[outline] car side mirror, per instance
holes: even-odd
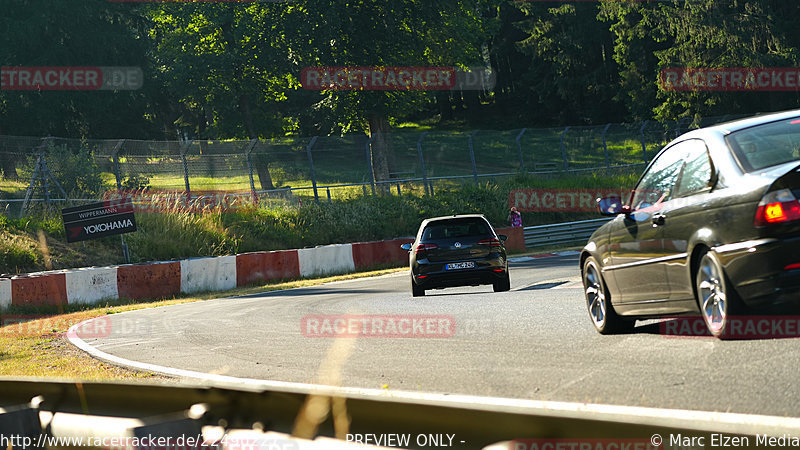
[[[597,199],[597,207],[601,215],[606,216],[615,216],[619,214],[626,214],[630,213],[630,207],[626,205],[623,205],[621,198],[615,195],[611,195],[607,197]]]
[[[403,249],[407,251],[411,251],[412,247],[412,244],[410,243],[406,243],[399,246]]]
[[[508,238],[508,236],[500,234],[498,237],[500,241],[505,242]]]

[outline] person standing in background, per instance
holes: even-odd
[[[512,227],[522,227],[522,222],[521,213],[517,211],[517,207],[512,207],[508,216],[507,220]]]

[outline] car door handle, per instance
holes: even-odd
[[[654,227],[660,226],[665,224],[665,221],[667,217],[666,215],[659,213],[657,213],[652,216],[652,222]]]

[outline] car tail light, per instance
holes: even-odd
[[[425,244],[421,243],[416,246],[415,250],[415,254],[419,254],[420,252],[424,252],[428,250],[439,248],[437,244]]]
[[[778,223],[783,223],[800,220],[800,203],[789,189],[783,189],[767,193],[759,202],[754,222],[756,226],[761,226]]]
[[[486,239],[482,239],[477,242],[479,245],[488,245],[491,247],[499,247],[501,246],[501,242],[496,238],[490,238]]]

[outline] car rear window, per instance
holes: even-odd
[[[484,220],[471,218],[469,219],[452,219],[433,222],[427,225],[422,234],[422,241],[455,238],[460,238],[472,236],[485,236],[491,234],[489,226]]]
[[[733,133],[727,137],[728,143],[745,172],[750,172],[800,159],[800,117],[783,121],[771,123],[750,128]]]

